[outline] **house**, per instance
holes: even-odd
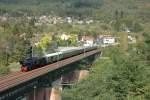
[[[107,45],[111,44],[114,44],[115,42],[115,37],[103,37],[103,41],[102,39],[103,44],[109,44]]]
[[[0,16],[0,20],[3,21],[7,21],[8,18],[6,17]]]
[[[66,19],[65,19],[67,23],[71,24],[72,22],[72,18],[70,17],[66,17]]]
[[[54,17],[53,16],[52,21],[53,19],[52,24],[57,24],[57,19],[58,18]]]
[[[93,20],[90,20],[86,21],[86,24],[90,24],[94,22]]]
[[[116,37],[109,35],[99,35],[97,40],[99,43],[97,44],[104,45],[112,45],[116,43]]]
[[[84,42],[84,46],[90,46],[94,45],[94,40],[95,40],[93,36],[90,36],[86,35],[81,37],[81,41]]]
[[[63,34],[60,35],[60,38],[63,40],[68,40],[71,36],[63,33]]]
[[[76,23],[78,24],[84,24],[84,22],[85,21],[81,20]]]
[[[132,36],[128,35],[128,42],[131,43],[136,43],[136,38]]]

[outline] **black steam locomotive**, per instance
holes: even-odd
[[[22,72],[26,72],[37,68],[42,67],[49,64],[53,63],[57,61],[71,57],[85,52],[91,51],[97,49],[97,47],[95,46],[91,47],[83,47],[69,50],[65,51],[58,52],[54,53],[48,54],[42,57],[33,57],[31,56],[30,58],[26,58],[20,61],[21,66],[22,64],[21,70]]]

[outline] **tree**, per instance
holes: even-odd
[[[135,32],[139,32],[143,30],[142,25],[141,27],[140,23],[136,22],[133,24],[133,31]]]
[[[71,34],[71,35],[68,41],[70,46],[77,46],[78,45],[77,42],[77,35]]]
[[[36,46],[34,50],[35,52],[32,53],[35,53],[35,55],[39,55],[42,56],[43,54],[46,55],[47,53],[53,52],[53,48],[51,48],[52,36],[47,34],[47,35],[44,35],[38,44]],[[38,53],[35,53],[35,52],[38,52]],[[39,53],[39,54],[38,54]],[[42,53],[42,54],[41,53]],[[41,54],[41,55],[40,54]]]
[[[150,79],[148,78],[150,74],[150,70],[147,70],[148,66],[146,65],[142,62],[140,62],[141,58],[135,53],[134,54],[126,55],[117,48],[108,48],[103,55],[111,57],[108,59],[101,59],[97,60],[91,70],[91,75],[86,79],[72,86],[70,90],[69,89],[65,89],[63,93],[63,99],[68,100],[80,100],[84,99],[89,100],[127,100],[135,100],[143,98],[144,100],[148,100],[150,95],[148,91],[150,91],[149,85]]]

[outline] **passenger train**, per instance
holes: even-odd
[[[30,70],[36,69],[41,67],[45,67],[44,66],[55,62],[61,60],[77,55],[81,54],[82,53],[94,50],[95,50],[98,48],[95,46],[91,47],[83,47],[69,50],[65,51],[62,51],[54,53],[48,54],[42,57],[34,57],[26,58],[22,60],[19,61],[22,66],[21,69],[22,72],[32,71]]]

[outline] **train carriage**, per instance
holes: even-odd
[[[53,63],[60,60],[68,58],[73,56],[78,55],[82,53],[97,49],[97,47],[95,46],[93,47],[83,47],[69,50],[65,51],[58,52],[54,53],[48,54],[40,58],[38,57],[34,57],[25,59],[21,61],[20,62],[21,66],[22,64],[21,71],[24,72],[29,71],[37,68],[42,67],[49,64]]]

